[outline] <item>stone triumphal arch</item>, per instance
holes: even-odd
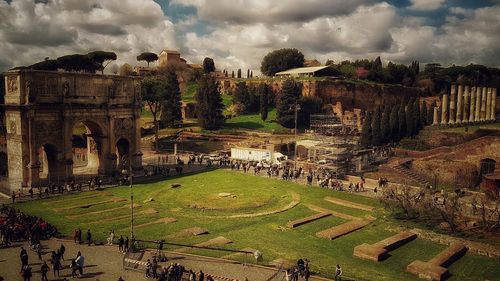
[[[63,182],[74,179],[74,167],[78,161],[84,161],[90,174],[114,176],[123,169],[131,168],[135,170],[141,169],[142,157],[140,150],[140,82],[138,78],[121,76],[26,70],[13,70],[5,73],[5,116],[8,168],[8,183],[11,190],[42,184],[46,181]],[[83,124],[85,129],[86,151],[81,158],[76,159],[73,144],[73,130],[79,124]]]

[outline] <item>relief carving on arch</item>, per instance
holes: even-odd
[[[131,130],[134,126],[134,119],[131,117],[127,117],[129,118],[118,118],[114,119],[114,129],[116,133],[126,132]]]
[[[68,81],[64,81],[62,87],[62,91],[63,97],[68,97],[69,95],[70,90],[70,86]]]
[[[11,76],[7,76],[7,93],[10,94],[14,94],[18,89],[18,81],[17,76],[9,75]]]

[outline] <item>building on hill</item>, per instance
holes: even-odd
[[[133,72],[137,75],[140,76],[144,76],[149,74],[151,73],[151,69],[147,67],[143,66],[136,66],[133,68]]]
[[[304,67],[315,67],[322,66],[322,65],[318,60],[314,59],[310,60],[305,60],[304,63]]]
[[[193,69],[194,70],[203,70],[203,66],[199,64],[187,64],[189,68]]]
[[[296,68],[276,73],[276,76],[281,77],[320,77],[333,76],[337,76],[340,74],[337,70],[330,66],[318,66],[314,67],[306,67]]]
[[[162,50],[159,55],[158,58],[158,66],[160,67],[175,63],[182,63],[182,59],[180,55],[180,52],[173,50]],[[184,62],[185,64],[185,59]]]

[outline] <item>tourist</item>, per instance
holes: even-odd
[[[12,204],[14,204],[15,203],[16,195],[14,191],[12,191],[11,200],[12,198]]]
[[[123,252],[123,248],[124,242],[123,236],[120,236],[119,240],[118,241],[119,251],[122,252]]]
[[[81,244],[82,242],[82,231],[79,227],[78,232],[78,237],[77,235],[78,244]]]
[[[49,267],[45,261],[44,262],[41,267],[40,271],[42,276],[42,281],[48,281],[47,274],[49,270]]]
[[[145,271],[146,278],[148,278],[152,277],[152,264],[149,259],[148,259],[146,263],[146,273]]]
[[[334,279],[336,281],[341,281],[342,274],[343,272],[341,267],[339,266],[341,265],[337,265],[336,267]]]
[[[65,248],[63,244],[62,243],[60,248],[59,246],[59,256],[63,261],[64,259],[64,254],[66,251],[66,246]]]
[[[123,250],[125,253],[128,252],[129,246],[129,240],[128,236],[127,236],[124,243],[124,247]]]
[[[40,261],[41,259],[42,261],[42,246],[40,242],[36,244],[35,248],[37,255]]]
[[[86,238],[88,246],[90,246],[92,241],[92,235],[90,231],[90,229],[87,230]]]
[[[204,281],[204,274],[202,270],[201,269],[198,275],[198,281]]]
[[[189,281],[196,281],[196,277],[195,273],[191,270],[189,270]]]
[[[114,230],[111,230],[107,240],[107,243],[108,241],[107,245],[113,245],[114,235]]]
[[[84,257],[81,253],[80,250],[77,254],[76,260],[75,261],[77,265],[80,275],[80,277],[83,276],[84,259]]]
[[[23,247],[21,247],[20,256],[21,264],[21,268],[20,272],[23,272],[24,267],[28,265],[28,255],[26,249]]]
[[[22,272],[22,276],[24,281],[30,281],[30,280],[32,276],[31,266],[30,268],[27,264],[25,267],[24,265]]]
[[[71,271],[72,277],[78,277],[77,273],[78,269],[78,266],[74,258],[73,260],[72,258],[71,263]]]
[[[62,267],[62,266],[59,255],[54,251],[52,253],[52,259],[51,259],[53,267],[53,273],[55,278],[57,272],[57,277],[61,276],[60,275],[60,270]]]

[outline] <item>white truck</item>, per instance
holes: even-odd
[[[281,165],[287,160],[287,156],[283,155],[282,153],[264,149],[248,148],[231,148],[231,158],[237,160],[252,161],[256,161],[263,164],[272,164]]]

